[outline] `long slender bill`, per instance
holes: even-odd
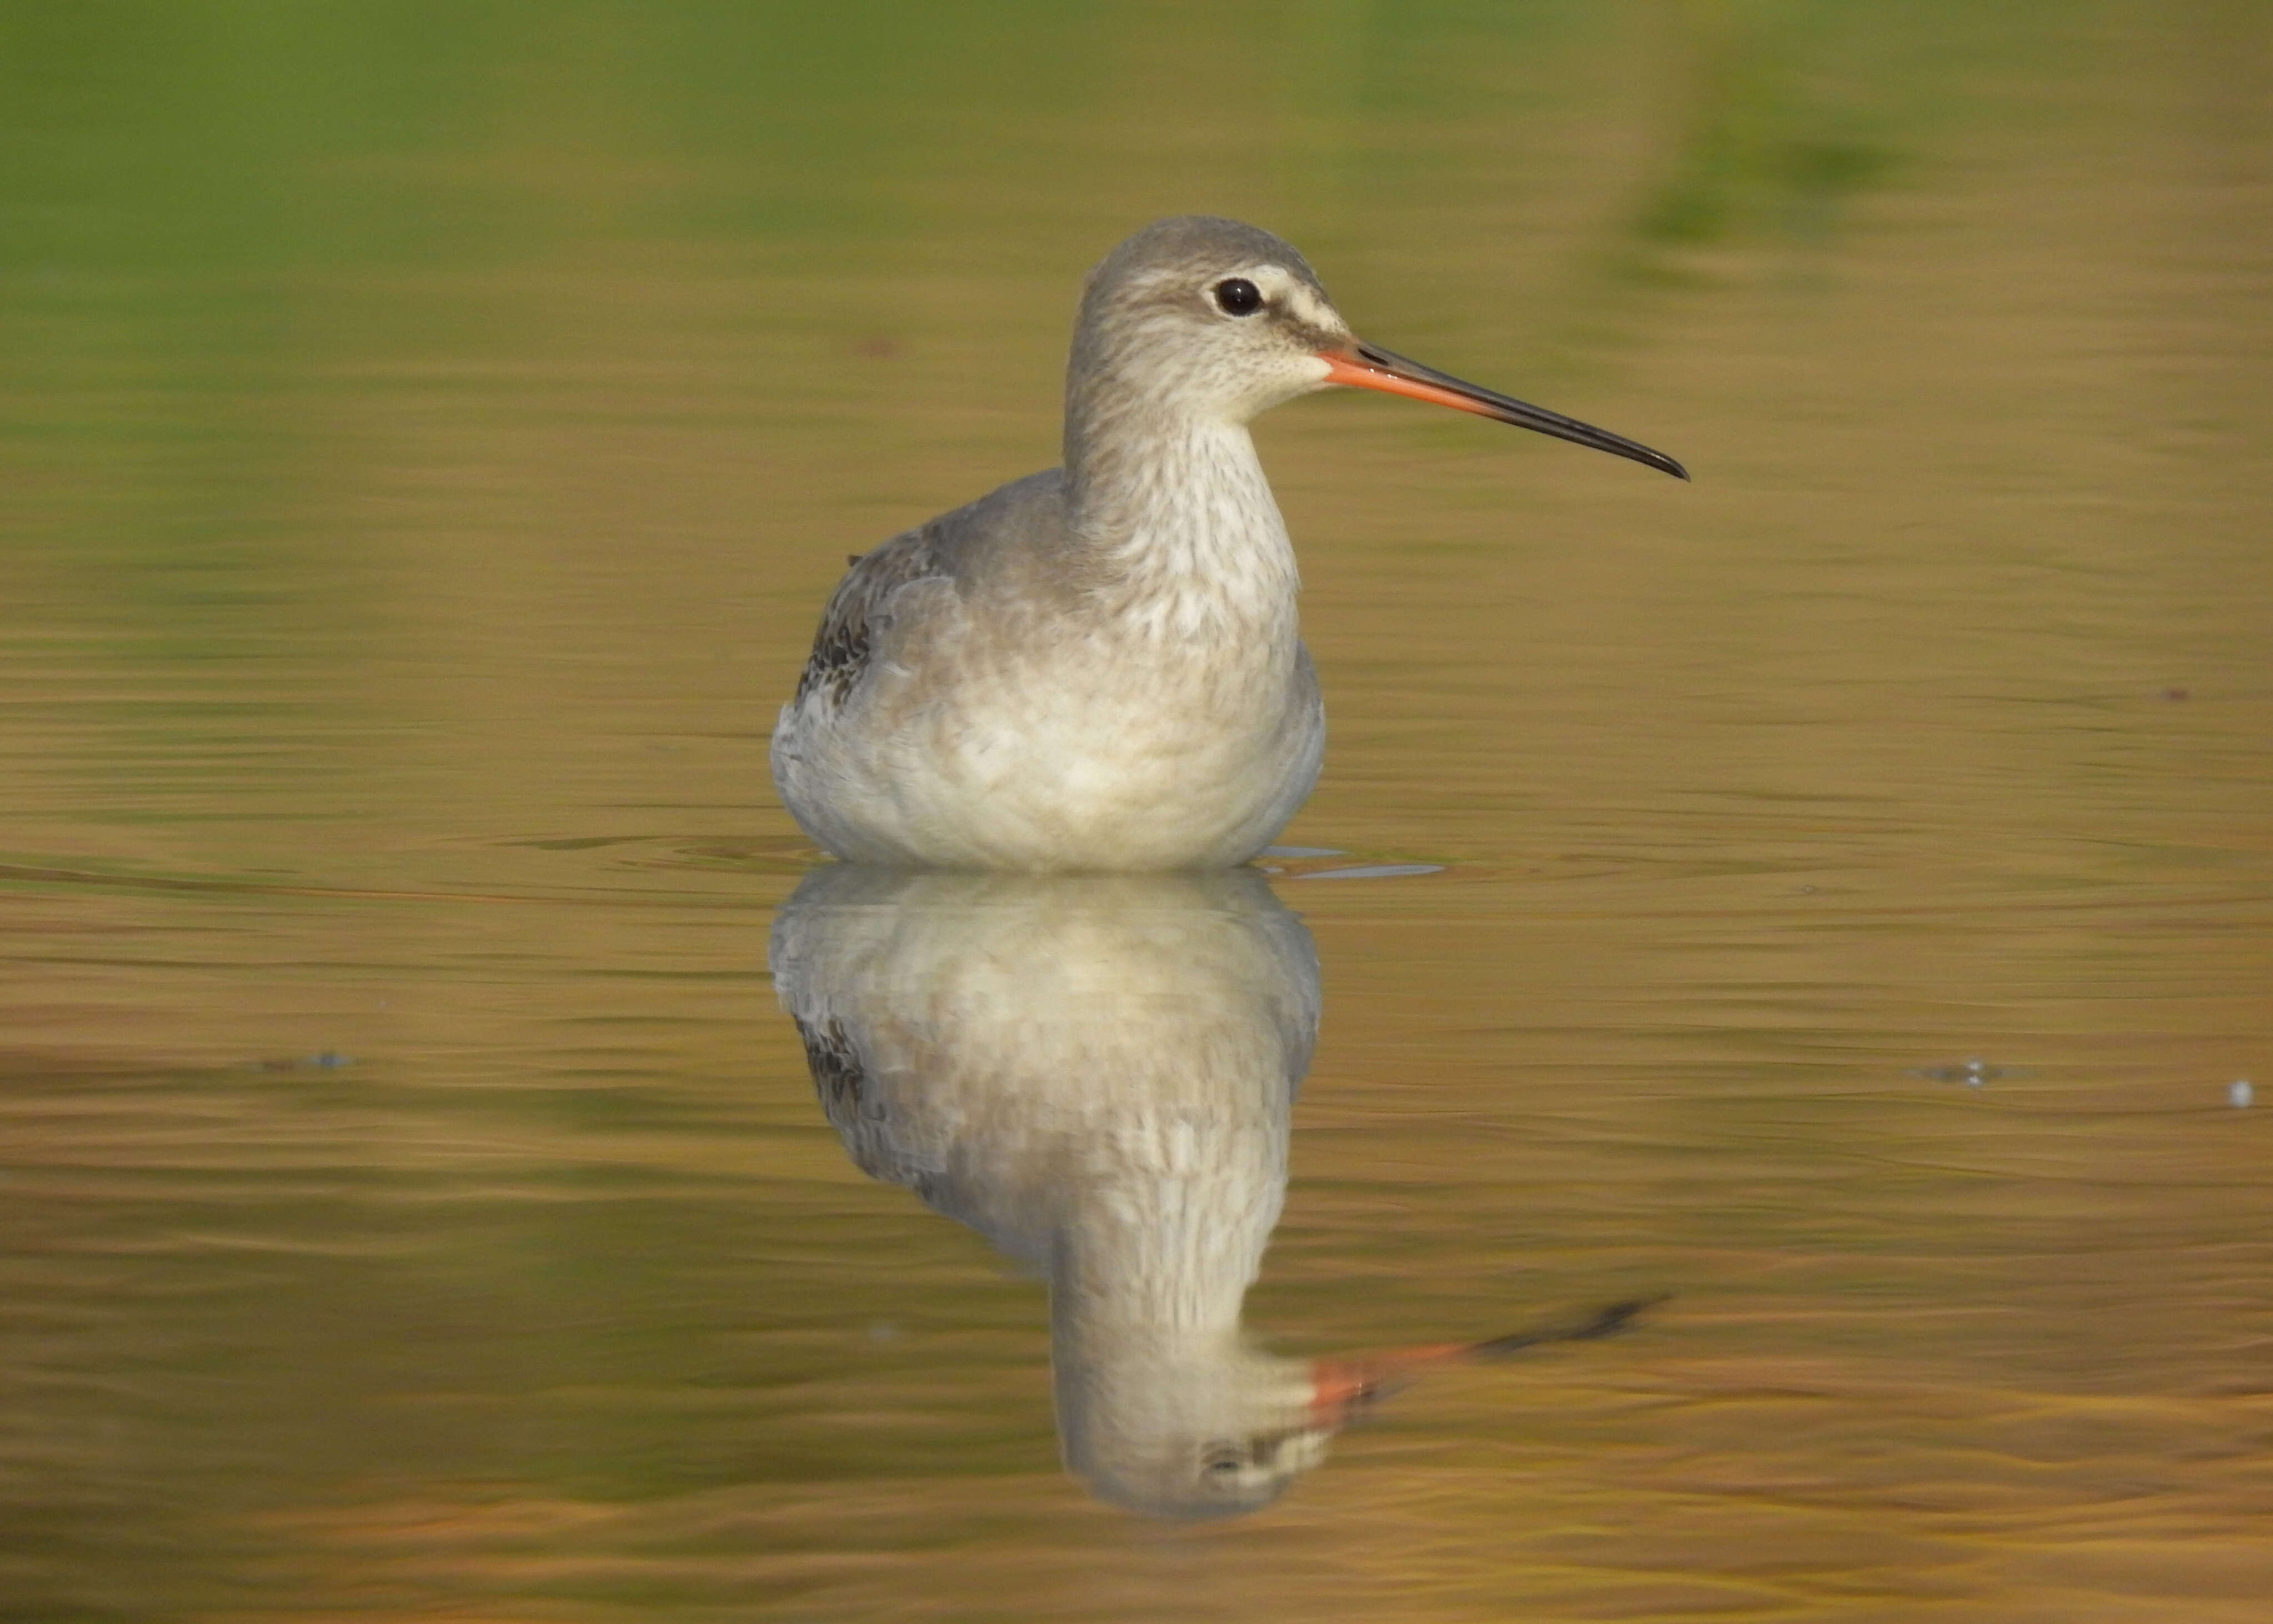
[[[1476,1343],[1429,1344],[1322,1358],[1311,1364],[1310,1425],[1338,1430],[1369,1404],[1407,1386],[1423,1375],[1449,1364],[1506,1358],[1526,1350],[1557,1343],[1596,1340],[1620,1333],[1647,1311],[1669,1299],[1665,1295],[1619,1302],[1576,1320],[1544,1324],[1533,1328]]]
[[[1690,477],[1680,461],[1634,441],[1584,423],[1474,385],[1372,345],[1360,342],[1347,351],[1319,351],[1330,368],[1326,382],[1403,395],[1491,418],[1632,460],[1685,481]]]

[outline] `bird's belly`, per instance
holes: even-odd
[[[1024,870],[1156,871],[1228,865],[1255,855],[1292,816],[1314,784],[1323,749],[1324,718],[1306,656],[1300,655],[1231,682],[1138,681],[1130,672],[1069,681],[1013,681],[943,699],[934,690],[914,705],[857,707],[820,729],[799,730],[796,763],[784,771],[777,739],[776,778],[798,821],[833,854],[850,859],[942,867]]]

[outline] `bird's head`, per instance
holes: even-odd
[[[1069,371],[1069,460],[1076,460],[1083,442],[1136,422],[1193,421],[1242,423],[1278,404],[1333,385],[1368,388],[1453,408],[1619,455],[1686,480],[1680,463],[1633,440],[1459,379],[1357,339],[1302,255],[1285,241],[1250,225],[1212,216],[1179,216],[1154,222],[1121,243],[1091,272],[1084,288]]]

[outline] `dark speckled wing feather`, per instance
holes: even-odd
[[[912,1188],[927,1198],[928,1171],[897,1141],[889,1110],[867,1071],[858,1046],[842,1022],[832,1016],[818,1016],[812,1022],[793,1014],[818,1096],[829,1119],[855,1164],[875,1179]]]
[[[1061,545],[1064,529],[1063,478],[1060,470],[1049,469],[1011,483],[975,502],[936,517],[855,558],[824,612],[811,656],[800,679],[791,708],[803,712],[816,698],[829,710],[843,707],[882,647],[889,647],[896,616],[909,608],[918,619],[927,611],[920,593],[904,597],[918,583],[938,582],[951,588],[991,558],[1039,555]]]
[[[904,533],[856,559],[829,601],[822,617],[811,655],[799,680],[793,702],[801,707],[815,692],[823,692],[831,705],[843,705],[873,658],[877,633],[889,625],[888,602],[902,588],[916,581],[946,574],[935,523]]]

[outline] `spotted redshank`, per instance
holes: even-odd
[[[1319,771],[1325,730],[1315,670],[1297,631],[1295,557],[1246,425],[1267,408],[1332,385],[1374,389],[1453,408],[1628,458],[1685,480],[1680,463],[1639,443],[1452,377],[1356,339],[1299,252],[1270,233],[1226,219],[1190,216],[1156,221],[1121,243],[1090,273],[1080,306],[1068,372],[1063,467],[1023,478],[889,541],[856,560],[827,606],[811,657],[772,737],[773,776],[784,802],[806,833],[841,859],[932,868],[1038,872],[1193,870],[1240,864],[1269,843],[1309,795]]]
[[[1055,876],[924,872],[836,863],[814,869],[775,917],[769,963],[776,994],[796,1022],[823,1108],[856,1164],[971,1227],[1048,1282],[1057,1416],[1067,1466],[1104,1500],[1150,1514],[1182,1518],[1234,1515],[1266,1504],[1325,1457],[1333,1436],[1377,1399],[1440,1367],[1615,1332],[1644,1306],[1634,1303],[1516,1336],[1310,1359],[1273,1354],[1244,1327],[1244,1305],[1285,1197],[1294,1095],[1309,1064],[1320,1011],[1319,972],[1309,933],[1257,871]]]

